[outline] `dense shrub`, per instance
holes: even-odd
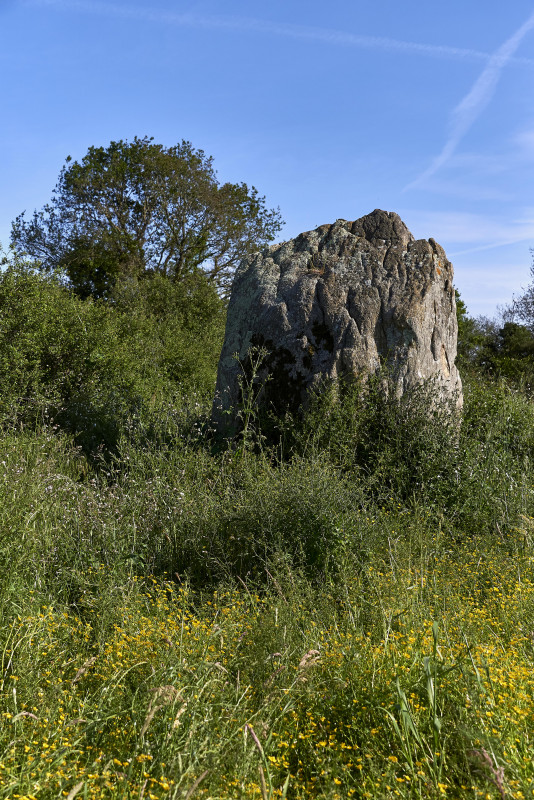
[[[74,433],[87,452],[113,449],[129,421],[142,417],[145,410],[167,398],[194,392],[204,394],[212,391],[224,322],[224,305],[202,275],[194,276],[183,286],[170,286],[162,279],[122,287],[113,303],[82,301],[66,288],[58,277],[43,277],[29,265],[15,262],[0,275],[0,417],[32,425],[43,420],[54,423]]]
[[[415,388],[398,399],[391,387],[384,391],[387,378],[378,378],[363,385],[357,382],[343,386],[332,386],[316,396],[293,443],[298,453],[337,466],[342,474],[351,476],[363,487],[368,500],[380,504],[394,501],[403,504],[424,506],[443,516],[443,524],[456,535],[465,536],[485,530],[509,530],[521,510],[532,503],[529,481],[534,457],[534,405],[521,391],[509,388],[504,381],[491,380],[474,375],[464,382],[464,406],[460,414],[454,400],[444,402],[430,382]]]
[[[440,495],[438,480],[449,472],[456,458],[458,443],[459,418],[455,402],[441,399],[431,381],[404,393],[400,399],[396,396],[395,387],[387,375],[377,375],[364,383],[357,381],[335,384],[318,393],[313,399],[296,442],[297,449],[304,453],[320,452],[342,470],[358,474],[360,480],[365,482],[377,499],[393,494],[405,501],[416,493],[428,494],[430,489]]]
[[[214,389],[216,371],[224,333],[225,313],[225,304],[214,287],[200,270],[187,276],[178,285],[159,275],[137,281],[126,281],[116,287],[112,300],[113,307],[126,322],[128,334],[135,337],[137,345],[136,357],[142,362],[145,372],[153,381],[155,372],[173,391],[179,385],[187,395],[193,392],[211,396]]]

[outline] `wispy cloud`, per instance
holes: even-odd
[[[523,39],[534,27],[534,12],[519,29],[496,50],[489,60],[485,68],[468,93],[453,111],[450,124],[450,134],[441,152],[424,172],[405,188],[409,189],[421,185],[447,163],[456,150],[461,141],[485,108],[490,102],[493,96],[503,69],[510,62]]]
[[[523,155],[529,158],[534,158],[534,126],[521,132],[515,137],[515,144],[519,146]]]
[[[508,220],[498,217],[468,212],[426,211],[405,210],[402,217],[409,221],[409,226],[416,236],[421,235],[425,237],[432,236],[444,246],[450,259],[465,254],[484,251],[515,244],[534,241],[534,208],[524,208],[520,215]]]
[[[148,22],[169,24],[181,27],[250,31],[282,37],[320,42],[327,44],[388,51],[444,59],[465,60],[491,62],[494,56],[480,50],[441,45],[435,45],[375,36],[359,35],[333,29],[317,28],[269,21],[251,17],[233,16],[203,16],[191,13],[179,14],[158,9],[138,8],[130,5],[86,0],[24,0],[23,4],[27,6],[55,7],[61,9],[103,15],[113,17],[136,19]],[[513,59],[510,55],[509,60],[532,67],[534,63],[534,59],[522,58]]]
[[[487,244],[456,251],[449,253],[449,258],[453,259],[465,255],[478,252],[493,250],[498,248],[532,241],[532,235],[534,232],[534,224],[531,228],[531,231],[529,235],[516,237],[501,241],[496,241],[488,243]]]
[[[493,182],[467,178],[460,181],[452,179],[444,179],[439,177],[429,182],[425,188],[425,192],[442,197],[447,197],[454,198],[455,202],[462,201],[467,201],[471,207],[474,202],[494,202],[510,204],[516,199],[513,191],[500,188]]]

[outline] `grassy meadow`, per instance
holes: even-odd
[[[209,429],[210,404],[224,321],[224,305],[200,280],[186,300],[164,284],[125,289],[110,306],[76,299],[59,284],[19,265],[0,276],[0,799],[111,798],[132,800],[258,798],[533,798],[534,792],[534,406],[526,388],[464,368],[465,403],[461,422],[426,386],[397,402],[374,385],[326,389],[302,419],[271,420],[268,440],[253,412],[245,435],[231,445],[217,440]]]

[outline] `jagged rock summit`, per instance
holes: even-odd
[[[457,326],[452,266],[442,248],[433,240],[416,240],[396,213],[377,210],[353,222],[340,219],[281,244],[272,246],[245,259],[236,271],[229,304],[225,339],[219,363],[213,421],[223,430],[235,425],[235,410],[240,400],[239,378],[251,347],[264,347],[268,351],[259,376],[272,375],[264,390],[262,401],[273,404],[275,411],[295,410],[305,402],[307,392],[325,379],[334,380],[345,375],[366,375],[376,372],[381,364],[388,364],[399,394],[425,379],[434,378],[443,395],[462,401],[461,379],[455,364],[457,345]]]

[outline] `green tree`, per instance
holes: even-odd
[[[456,313],[458,325],[458,366],[462,366],[474,360],[480,348],[484,341],[484,337],[476,320],[468,316],[467,307],[465,303],[462,299],[458,290],[455,290],[456,300]]]
[[[534,379],[534,335],[528,327],[508,320],[502,327],[495,327],[492,333],[488,331],[483,350],[480,355],[480,362],[486,370],[494,374],[507,379],[530,390]]]
[[[534,260],[530,271],[532,280],[531,284],[525,289],[523,294],[519,297],[514,299],[511,309],[513,316],[522,321],[534,334]],[[531,250],[531,251],[534,256],[534,250]]]
[[[519,324],[512,319],[512,309],[505,309],[501,320],[480,317],[473,319],[468,316],[466,307],[457,291],[458,343],[458,365],[462,371],[467,370],[506,379],[515,386],[530,390],[534,383],[534,331],[528,326]]]
[[[186,141],[169,148],[154,143],[152,137],[136,138],[132,141],[112,141],[108,147],[91,147],[80,163],[68,157],[62,169],[50,203],[27,220],[23,211],[12,224],[12,245],[40,262],[43,272],[63,271],[75,291],[83,297],[107,297],[119,279],[160,273],[177,283],[200,267],[219,288],[226,288],[241,257],[273,240],[283,223],[278,209],[268,209],[256,188],[243,183],[218,183],[212,159]]]

